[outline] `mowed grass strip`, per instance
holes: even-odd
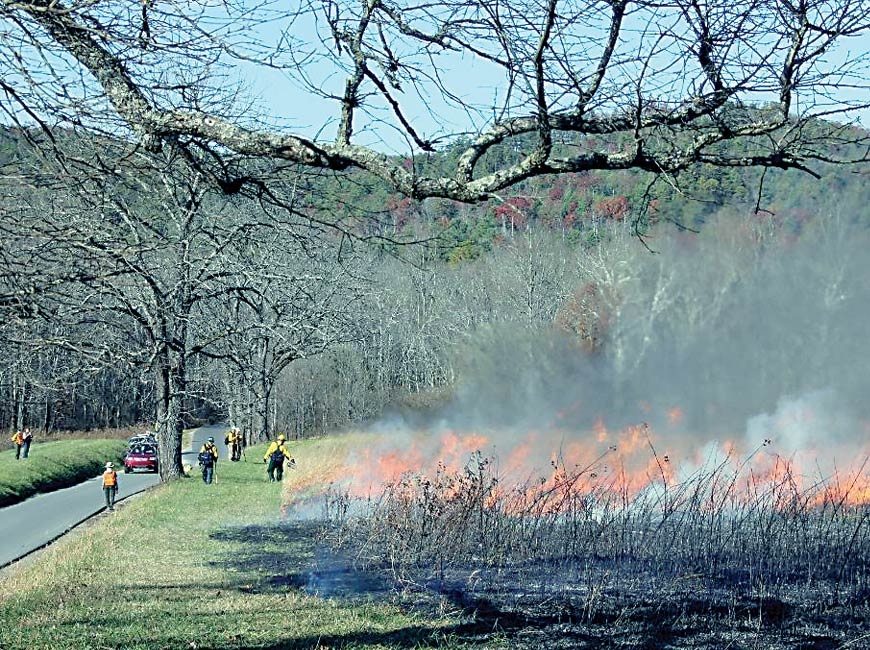
[[[306,522],[282,520],[282,492],[292,493],[296,480],[304,480],[308,496],[314,491],[310,471],[319,464],[330,465],[342,454],[334,440],[295,443],[292,450],[302,471],[286,471],[284,486],[267,483],[262,446],[248,448],[244,462],[219,461],[216,484],[205,486],[197,473],[123,502],[115,513],[106,514],[76,534],[52,545],[31,561],[7,571],[0,583],[0,649],[204,648],[409,648],[452,647],[449,619],[430,620],[377,598],[335,599],[309,594],[305,588],[318,543],[306,530]]]
[[[28,458],[16,460],[14,449],[0,452],[0,507],[20,502],[40,492],[46,492],[75,485],[99,474],[107,461],[120,463],[127,448],[127,441],[119,439],[76,439],[48,442],[38,442],[33,444]]]

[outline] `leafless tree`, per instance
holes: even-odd
[[[225,262],[237,279],[237,289],[228,292],[226,300],[212,306],[216,316],[204,320],[216,327],[211,355],[222,360],[234,382],[228,391],[227,403],[238,401],[238,396],[249,396],[231,416],[232,421],[245,422],[254,441],[267,439],[273,431],[272,405],[273,389],[281,374],[295,361],[316,356],[331,348],[358,340],[360,335],[351,316],[354,304],[363,294],[362,272],[352,250],[342,250],[342,238],[311,231],[304,224],[275,216],[246,231],[243,240],[236,239],[236,254]]]
[[[150,384],[141,381],[142,377],[128,368],[97,362],[92,353],[101,345],[125,346],[110,331],[91,324],[36,319],[20,320],[11,318],[0,324],[0,429],[19,429],[27,426],[47,432],[61,428],[76,429],[119,427],[142,420],[150,410]],[[77,341],[95,341],[95,345],[82,350]]]
[[[83,149],[73,137],[73,143],[59,143],[56,150],[62,159],[54,168],[57,174],[45,176],[46,187],[30,187],[28,200],[11,203],[0,225],[9,246],[10,278],[20,290],[8,294],[24,317],[68,325],[65,335],[41,338],[40,345],[72,349],[96,367],[113,366],[135,376],[148,373],[154,386],[161,478],[170,479],[181,473],[181,435],[186,419],[186,406],[193,392],[188,364],[215,344],[213,333],[202,326],[203,305],[248,288],[234,283],[234,270],[226,261],[233,258],[233,244],[252,225],[240,219],[232,199],[214,192],[193,163],[175,149],[153,154],[107,141],[95,152],[90,141]],[[23,331],[32,338],[38,329],[31,325]],[[21,189],[13,183],[11,193]]]
[[[249,190],[263,181],[237,164],[248,159],[275,159],[328,170],[364,169],[409,197],[445,197],[466,202],[481,201],[530,176],[597,169],[643,169],[673,184],[679,171],[697,164],[811,170],[819,160],[867,161],[866,149],[844,146],[867,142],[867,131],[854,128],[857,111],[868,109],[867,40],[870,5],[856,0],[562,0],[500,2],[448,0],[409,6],[387,0],[300,2],[290,7],[270,0],[193,3],[185,1],[2,0],[0,9],[4,22],[0,59],[1,107],[8,119],[51,127],[66,123],[135,137],[152,150],[170,142],[209,152],[220,163],[213,177],[227,193]],[[264,118],[275,108],[239,94],[233,82],[258,70],[283,80],[306,101],[324,107],[324,120],[305,126],[291,113],[289,125]],[[453,146],[452,168],[433,171],[418,154]],[[501,146],[508,146],[513,156],[496,156]],[[403,150],[404,157],[387,156],[389,150]]]

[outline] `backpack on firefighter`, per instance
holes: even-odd
[[[213,454],[209,451],[204,452],[200,452],[198,456],[198,462],[200,466],[207,467],[214,465],[214,458]]]

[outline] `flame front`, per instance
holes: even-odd
[[[524,432],[439,430],[402,431],[373,436],[367,448],[353,451],[344,466],[337,466],[332,481],[344,487],[352,498],[375,494],[385,487],[410,476],[426,481],[434,476],[467,473],[475,455],[487,459],[499,486],[492,488],[491,503],[509,493],[525,490],[524,504],[546,497],[562,504],[619,499],[623,503],[645,498],[659,499],[663,507],[674,508],[691,498],[712,508],[762,503],[776,509],[825,505],[856,506],[870,504],[870,483],[866,459],[852,466],[837,466],[837,457],[870,459],[870,449],[828,445],[825,454],[810,446],[797,450],[778,449],[777,441],[766,438],[751,448],[743,436],[693,443],[704,438],[684,431],[684,411],[676,406],[663,412],[663,433],[659,433],[644,422],[610,431],[601,417],[580,434],[555,425],[562,420],[554,417],[550,428]],[[775,419],[773,432],[796,426],[811,427],[816,418],[807,411]]]

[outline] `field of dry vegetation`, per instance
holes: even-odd
[[[458,471],[441,465],[430,475],[407,472],[388,484],[382,493],[359,496],[335,482],[326,498],[302,490],[288,495],[287,518],[299,526],[317,510],[325,515],[311,519],[318,538],[328,540],[328,550],[320,551],[308,588],[333,597],[387,596],[432,615],[457,614],[465,621],[461,636],[470,643],[500,642],[516,648],[696,648],[821,649],[870,647],[870,513],[863,490],[864,473],[806,484],[792,463],[780,458],[763,476],[742,460],[729,458],[700,468],[679,482],[664,471],[667,459],[654,457],[651,464],[663,467],[661,475],[641,489],[618,477],[601,479],[596,465],[579,468],[553,464],[551,476],[508,486],[492,460],[477,453]]]
[[[642,486],[622,472],[605,472],[601,462],[580,466],[554,461],[547,476],[522,482],[510,480],[494,459],[475,452],[459,467],[437,461],[433,472],[405,471],[392,480],[364,486],[361,469],[387,457],[367,453],[378,449],[375,435],[359,433],[293,442],[296,467],[287,471],[280,489],[266,480],[262,446],[249,448],[243,462],[223,464],[217,483],[206,487],[198,477],[171,482],[131,500],[0,577],[0,647],[78,650],[93,648],[379,648],[383,649],[432,648],[600,648],[770,650],[851,650],[870,647],[870,508],[866,507],[865,471],[808,483],[792,462],[778,459],[764,471],[743,459],[724,458],[683,474],[667,471],[668,459],[651,452],[650,467],[661,469]]]

